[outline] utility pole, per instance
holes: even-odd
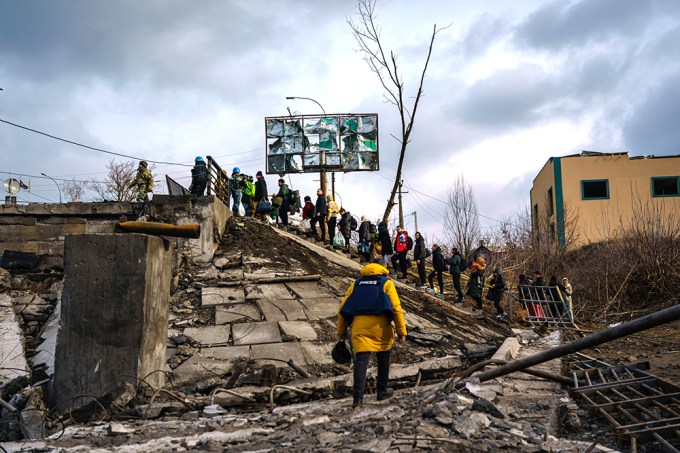
[[[417,212],[415,210],[413,213],[415,225],[415,229],[414,233],[419,231],[418,228]]]
[[[331,182],[331,187],[333,198],[334,201],[335,199],[335,174],[333,171],[331,174],[331,178],[332,184]]]
[[[398,191],[398,195],[399,215],[399,223],[403,228],[404,224],[403,208],[402,199],[402,194],[405,193],[409,193],[403,191],[403,180],[399,181]]]

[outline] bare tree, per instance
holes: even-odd
[[[450,243],[454,244],[464,256],[467,256],[478,242],[481,237],[479,223],[479,216],[472,186],[467,183],[462,175],[459,175],[450,188],[448,194],[448,201],[444,216],[445,234]]]
[[[426,60],[421,73],[419,86],[411,106],[406,105],[408,96],[405,92],[405,85],[397,64],[397,55],[392,51],[387,52],[384,48],[380,36],[380,27],[376,24],[375,6],[376,0],[357,0],[358,18],[356,22],[349,18],[348,23],[359,47],[358,51],[363,53],[364,59],[372,72],[376,74],[385,92],[384,97],[387,102],[396,106],[399,113],[401,126],[401,134],[399,138],[392,135],[401,145],[397,171],[393,187],[382,220],[386,222],[395,204],[395,196],[401,180],[402,167],[420,100],[423,94],[423,83],[430,59],[435,38],[438,33],[448,27],[438,28],[434,25],[428,49]]]
[[[89,183],[89,187],[98,195],[100,201],[115,201],[128,202],[134,200],[135,196],[135,191],[134,182],[136,174],[136,167],[133,161],[116,162],[113,158],[106,166],[108,172],[105,181],[102,182],[93,180]]]
[[[74,180],[70,181],[65,181],[62,186],[63,191],[66,196],[68,202],[79,202],[83,201],[84,194],[87,187],[87,183],[79,181]]]

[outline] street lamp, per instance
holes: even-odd
[[[325,196],[327,194],[326,190],[327,182],[326,177],[326,173],[323,166],[325,165],[325,153],[326,152],[322,151],[321,160],[322,169],[320,172],[320,186]],[[315,103],[320,107],[322,111],[324,116],[326,115],[325,109],[323,107],[319,102],[313,99],[308,97],[286,96],[286,100],[293,100],[298,99],[311,101]]]
[[[58,184],[55,179],[49,176],[42,172],[41,171],[41,175],[46,177],[50,179],[54,182],[58,189],[59,193],[59,202],[61,205],[62,201],[62,197],[60,188]]]
[[[323,107],[319,102],[311,98],[305,97],[287,96],[286,99],[291,100],[299,99],[312,101],[313,102],[317,104],[321,109],[324,115],[326,115],[325,109]]]

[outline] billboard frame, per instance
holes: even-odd
[[[275,174],[279,175],[324,172],[350,172],[379,171],[379,117],[377,113],[335,113],[331,114],[307,114],[264,117],[265,134],[266,174]],[[330,149],[321,146],[321,133],[307,132],[308,126],[329,124],[337,129],[333,132],[323,131],[333,144]],[[293,145],[293,152],[272,152],[272,146],[287,137],[287,146]],[[280,134],[274,135],[270,133],[269,125],[278,126],[275,122],[280,122],[283,129]],[[270,158],[277,157],[279,161],[283,155],[283,168],[275,169],[274,164],[270,165]],[[354,143],[359,149],[347,151],[348,142]],[[298,130],[289,133],[286,129],[289,125],[295,126],[296,121]],[[373,123],[373,131],[360,132],[365,123],[369,129]],[[349,167],[349,159],[356,160],[356,167]],[[367,137],[374,138],[374,140],[360,140]],[[330,162],[330,157],[338,162]],[[315,147],[318,151],[309,151]],[[362,168],[362,161],[366,168]]]

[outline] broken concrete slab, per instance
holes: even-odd
[[[243,288],[239,287],[206,287],[201,289],[201,304],[204,308],[237,303],[246,303],[245,294]]]
[[[340,299],[334,297],[309,299],[301,299],[300,302],[305,308],[305,313],[309,320],[317,320],[334,317],[337,317],[340,301]]]
[[[211,359],[228,360],[233,361],[242,358],[250,359],[250,346],[246,345],[240,346],[222,346],[201,348],[199,352],[200,356]]]
[[[231,325],[219,325],[217,326],[191,327],[184,329],[184,335],[189,337],[204,346],[215,345],[219,344],[224,345],[228,344],[230,340],[231,329]]]
[[[517,337],[508,337],[503,343],[499,349],[495,352],[491,358],[491,360],[502,360],[507,361],[512,360],[518,355],[520,347],[519,341]]]
[[[325,343],[321,343],[301,342],[300,344],[305,358],[305,362],[309,365],[318,365],[335,363],[334,362],[331,355],[331,351],[333,347],[333,344]]]
[[[246,287],[249,299],[258,299],[262,298],[272,300],[290,300],[295,298],[283,283],[275,283],[273,284],[265,284],[249,285]]]
[[[269,300],[269,302],[280,310],[288,321],[305,321],[308,319],[305,311],[305,307],[297,300]]]
[[[28,376],[28,366],[24,352],[24,345],[23,332],[16,318],[15,312],[12,307],[12,300],[7,294],[0,294],[0,382],[4,383],[21,376]]]
[[[315,340],[318,338],[315,330],[308,322],[302,321],[279,321],[278,323],[283,335],[289,339],[288,341],[298,341]]]
[[[305,299],[314,299],[335,297],[329,290],[321,286],[316,282],[288,282],[290,283],[285,283],[286,287],[300,298]]]
[[[281,333],[277,322],[272,322],[265,321],[261,322],[232,324],[232,329],[233,345],[249,345],[269,343],[278,343],[282,341],[281,337]]]
[[[262,316],[257,305],[252,303],[239,303],[237,304],[230,304],[223,306],[219,306],[215,308],[215,324],[219,325],[233,322],[254,321],[262,321]]]
[[[46,365],[46,373],[51,376],[54,372],[54,359],[55,355],[58,331],[59,331],[59,320],[61,313],[61,299],[60,296],[53,312],[48,319],[41,333],[40,337],[43,341],[36,349],[36,353],[32,360],[34,368],[42,364]]]
[[[195,354],[176,368],[172,373],[175,377],[175,384],[181,386],[186,386],[202,382],[208,379],[220,379],[234,367],[234,362],[227,360],[217,360],[213,358],[204,357],[200,354]]]
[[[252,359],[257,359],[256,362],[257,366],[261,366],[265,364],[270,364],[280,368],[289,366],[285,362],[291,359],[298,363],[298,364],[305,363],[305,357],[299,344],[290,342],[289,343],[267,344],[251,345]],[[265,360],[267,359],[279,359],[277,360]]]
[[[409,312],[404,312],[405,321],[407,326],[412,329],[413,328],[419,328],[425,330],[435,330],[439,329],[439,326],[413,313]]]
[[[257,299],[257,304],[263,316],[266,321],[284,321],[288,320],[286,314],[279,305],[268,299]]]

